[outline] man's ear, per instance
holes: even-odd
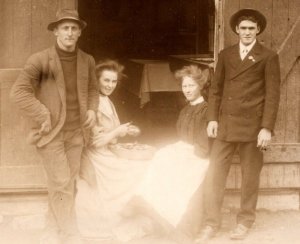
[[[257,34],[260,33],[260,26],[257,26]]]
[[[54,28],[53,30],[53,34],[56,36],[58,36],[57,29],[58,28]]]
[[[236,27],[236,32],[239,33],[239,29],[237,24]]]

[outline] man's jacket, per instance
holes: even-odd
[[[10,95],[19,108],[26,116],[30,118],[31,129],[31,133],[37,133],[49,113],[51,117],[52,129],[49,133],[38,138],[35,143],[38,147],[42,147],[51,141],[63,127],[66,117],[66,92],[63,71],[59,57],[54,46],[50,48],[32,55],[27,61],[23,70],[18,77],[11,90]],[[80,120],[82,125],[85,120],[87,110],[93,110],[96,112],[98,105],[97,83],[95,73],[95,61],[91,56],[78,49],[77,56],[77,79],[78,99],[80,111]],[[82,130],[86,141],[88,138],[88,131]]]
[[[276,119],[278,109],[280,93],[280,72],[278,56],[276,53],[264,47],[257,42],[242,62],[239,53],[239,46],[238,44],[225,49],[220,52],[214,78],[210,88],[207,117],[209,121],[218,121],[219,125],[217,138],[221,140],[230,141],[244,142],[257,140],[257,136],[261,128],[266,128],[273,131]]]

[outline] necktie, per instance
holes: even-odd
[[[248,52],[248,50],[246,49],[244,49],[241,54],[241,59],[243,60],[246,56]]]

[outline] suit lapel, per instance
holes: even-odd
[[[254,65],[259,62],[262,58],[262,48],[258,41],[256,43],[237,68],[232,74],[233,75],[229,78],[231,79],[234,78]]]
[[[230,59],[228,60],[232,69],[237,70],[241,64],[242,62],[241,58],[240,57],[239,50],[239,46],[238,44],[236,45],[230,50],[230,55],[229,53]]]
[[[65,84],[63,72],[60,60],[59,61],[59,57],[56,51],[54,45],[50,50],[50,59],[49,61],[50,69],[53,73],[54,79],[55,79],[59,94],[60,95],[63,107],[64,109],[66,106],[66,97]]]

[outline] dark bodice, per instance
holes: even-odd
[[[195,149],[199,156],[204,157],[208,156],[209,150],[209,141],[207,135],[206,129],[207,125],[206,115],[207,107],[207,102],[203,102],[197,105],[193,105],[187,104],[181,111],[177,123],[177,132],[180,139],[186,142],[195,146]]]

